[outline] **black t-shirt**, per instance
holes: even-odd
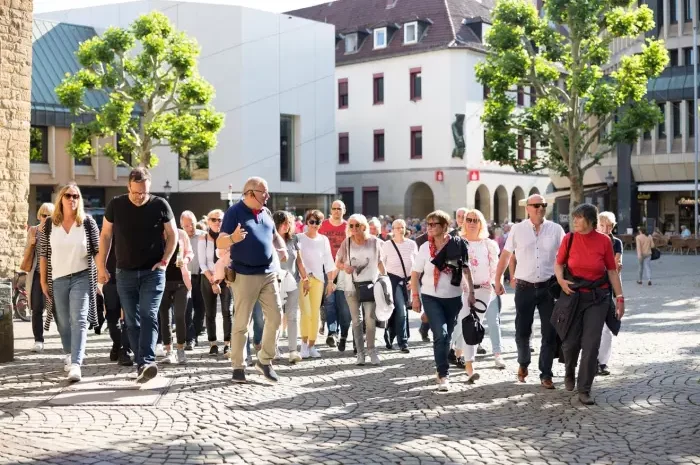
[[[133,204],[127,194],[116,197],[109,203],[105,212],[105,219],[113,224],[113,238],[116,249],[116,265],[118,269],[133,270],[141,270],[150,269],[163,258],[165,242],[163,235],[164,225],[174,218],[171,208],[165,199],[151,195],[147,203],[139,207]]]
[[[175,251],[171,257],[170,261],[166,268],[166,282],[175,282],[182,283],[184,282],[181,269],[176,266],[178,253],[179,253],[179,242],[178,240]]]

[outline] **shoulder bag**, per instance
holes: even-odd
[[[409,278],[406,271],[405,264],[398,248],[396,244],[392,238],[391,242],[400,260],[400,261],[404,275],[403,291],[404,293],[405,303],[407,308],[412,308],[412,298],[411,293],[408,288],[409,284]]]
[[[374,282],[372,281],[355,282],[354,277],[354,272],[350,274],[356,292],[357,298],[360,303],[369,302],[375,302],[374,291]],[[348,261],[350,262],[351,259],[350,246],[353,238],[348,238]],[[376,248],[376,241],[375,246]]]
[[[38,226],[33,226],[28,232],[28,234],[32,234],[32,229],[35,238],[34,251],[28,256],[24,256],[20,266],[20,270],[28,273],[32,271],[31,270],[36,259],[36,255],[38,252]],[[31,247],[28,242],[26,247]]]

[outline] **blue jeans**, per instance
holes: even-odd
[[[537,288],[518,284],[515,293],[515,304],[516,310],[515,327],[516,333],[515,337],[518,353],[518,362],[520,366],[527,368],[531,362],[530,341],[535,309],[537,308],[540,317],[542,338],[539,359],[540,380],[552,379],[553,375],[552,370],[553,361],[556,353],[556,331],[550,320],[554,307],[554,300],[547,286]]]
[[[398,343],[399,348],[403,349],[408,347],[408,322],[404,291],[405,287],[403,279],[389,275],[392,282],[394,303],[394,310],[387,324],[385,332],[385,341],[388,337],[389,342],[393,344],[393,339],[396,338]]]
[[[117,288],[125,315],[131,347],[138,367],[155,362],[155,347],[158,336],[158,313],[165,287],[165,271],[158,269],[154,271],[150,270],[129,270],[117,269]]]
[[[328,328],[330,334],[336,334],[340,333],[340,337],[346,339],[348,335],[350,326],[351,319],[350,310],[345,296],[345,292],[341,290],[335,290],[332,294],[325,297],[324,307],[326,311],[326,316]]]
[[[423,294],[421,298],[424,310],[428,318],[429,324],[433,334],[434,359],[439,378],[444,378],[449,376],[449,367],[448,354],[450,349],[453,330],[457,322],[457,318],[462,307],[462,300],[461,296],[450,298],[439,298]]]
[[[485,316],[487,323],[488,331],[492,347],[492,354],[500,354],[502,350],[501,345],[501,331],[500,322],[501,300],[500,296],[498,296],[492,300],[487,309]]]
[[[53,293],[57,327],[60,334],[64,353],[71,355],[71,364],[82,365],[87,336],[87,322],[90,298],[90,269],[85,270],[53,280]]]

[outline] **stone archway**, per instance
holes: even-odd
[[[511,219],[512,221],[525,219],[527,214],[525,205],[519,205],[525,198],[525,194],[523,189],[518,186],[513,190],[511,197]]]
[[[537,187],[533,187],[529,192],[528,197],[534,195],[539,195],[540,193],[539,189]]]
[[[434,195],[432,190],[429,185],[423,182],[417,182],[410,185],[405,194],[405,213],[406,217],[417,218],[424,218],[430,213],[435,210],[434,205]]]
[[[489,221],[491,214],[491,200],[489,191],[487,187],[483,184],[478,187],[475,193],[474,204],[474,208],[482,212],[485,218]]]
[[[509,202],[507,191],[504,186],[500,185],[496,190],[494,194],[494,201],[493,216],[492,220],[498,224],[501,224],[505,220],[510,220],[508,208],[508,200]]]

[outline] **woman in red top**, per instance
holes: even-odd
[[[555,273],[563,293],[558,302],[559,306],[565,306],[571,317],[569,328],[563,339],[562,346],[566,367],[565,386],[568,391],[574,391],[576,365],[581,351],[581,361],[578,377],[579,400],[586,405],[591,405],[595,402],[590,398],[590,391],[597,368],[597,359],[602,330],[611,304],[610,284],[614,290],[617,301],[617,318],[621,319],[624,314],[624,297],[610,238],[596,230],[599,212],[595,206],[583,203],[572,212],[574,232],[566,235],[558,252],[555,267]],[[565,278],[565,265],[567,273]]]

